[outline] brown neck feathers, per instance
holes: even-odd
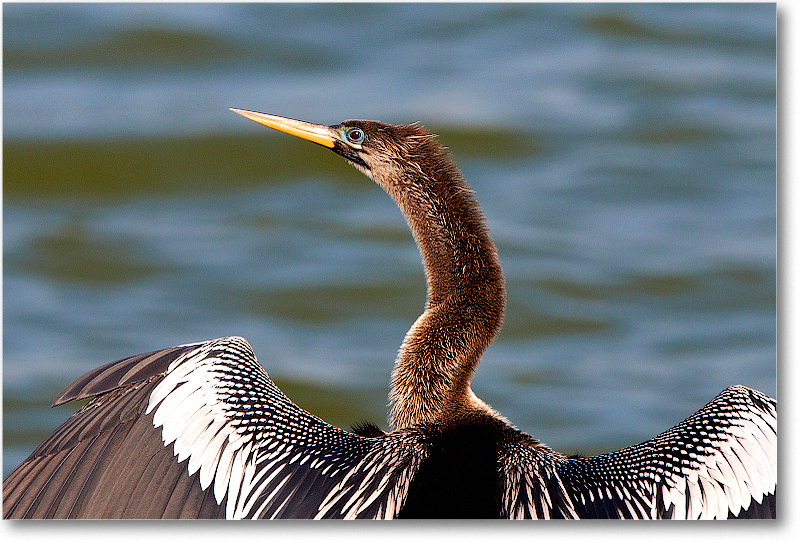
[[[370,174],[397,202],[407,219],[421,252],[427,277],[428,294],[425,310],[408,332],[401,347],[392,376],[390,424],[395,429],[418,424],[435,423],[466,409],[492,410],[472,393],[469,385],[480,358],[502,325],[505,300],[504,281],[495,246],[486,229],[484,217],[469,187],[443,147],[419,128],[413,126],[405,128],[421,131],[420,135],[410,139],[403,160]]]

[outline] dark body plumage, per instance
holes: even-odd
[[[442,146],[418,125],[397,126],[371,121],[348,121],[330,128],[253,112],[234,110],[255,121],[323,145],[344,156],[386,190],[404,212],[422,254],[429,290],[424,312],[411,328],[400,349],[392,377],[390,432],[365,423],[347,433],[298,408],[273,384],[244,339],[233,337],[182,346],[123,359],[88,373],[70,385],[55,404],[90,397],[89,402],[68,420],[4,480],[4,516],[10,518],[684,518],[775,517],[777,434],[776,401],[741,385],[728,388],[693,416],[651,440],[613,453],[590,458],[566,457],[518,430],[473,393],[469,384],[480,358],[500,328],[503,319],[505,288],[497,253],[473,194]]]
[[[476,414],[452,421],[441,427],[425,428],[423,432],[429,455],[422,463],[410,487],[407,499],[399,516],[403,518],[500,518],[502,514],[502,485],[497,467],[497,462],[502,444],[514,438],[512,429],[495,418],[480,414]]]

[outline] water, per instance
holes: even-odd
[[[228,111],[233,106],[330,124],[349,118],[374,118],[390,122],[421,121],[448,145],[479,198],[504,265],[509,295],[505,328],[483,359],[472,388],[518,426],[563,452],[592,454],[640,442],[681,421],[728,385],[741,383],[776,395],[776,277],[775,6],[770,4],[640,5],[312,5],[4,4],[3,9],[3,387],[4,475],[17,464],[75,408],[47,408],[62,388],[85,371],[121,357],[182,343],[235,334],[248,338],[270,375],[297,404],[341,427],[368,418],[385,426],[388,379],[397,347],[424,304],[424,278],[417,251],[401,215],[387,195],[330,151],[269,131]]]

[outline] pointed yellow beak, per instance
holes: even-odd
[[[305,139],[329,148],[333,148],[338,138],[335,130],[327,126],[314,124],[288,118],[252,111],[230,108],[230,110],[242,116],[265,126],[277,130]]]

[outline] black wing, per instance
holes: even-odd
[[[94,397],[68,420],[4,480],[4,518],[227,518],[278,517],[325,518],[394,517],[402,506],[409,484],[426,452],[415,431],[397,432],[371,439],[337,429],[295,406],[270,380],[245,340],[233,337],[169,349],[129,358],[98,368],[75,381],[59,397],[55,404],[87,397]]]
[[[502,464],[505,482],[504,508],[508,516],[520,518],[560,517],[573,518],[686,518],[690,519],[744,517],[774,518],[777,477],[777,420],[775,400],[746,387],[736,386],[727,388],[702,409],[675,427],[644,443],[612,453],[588,458],[570,458],[521,442],[508,450]],[[542,502],[542,488],[551,488]]]

